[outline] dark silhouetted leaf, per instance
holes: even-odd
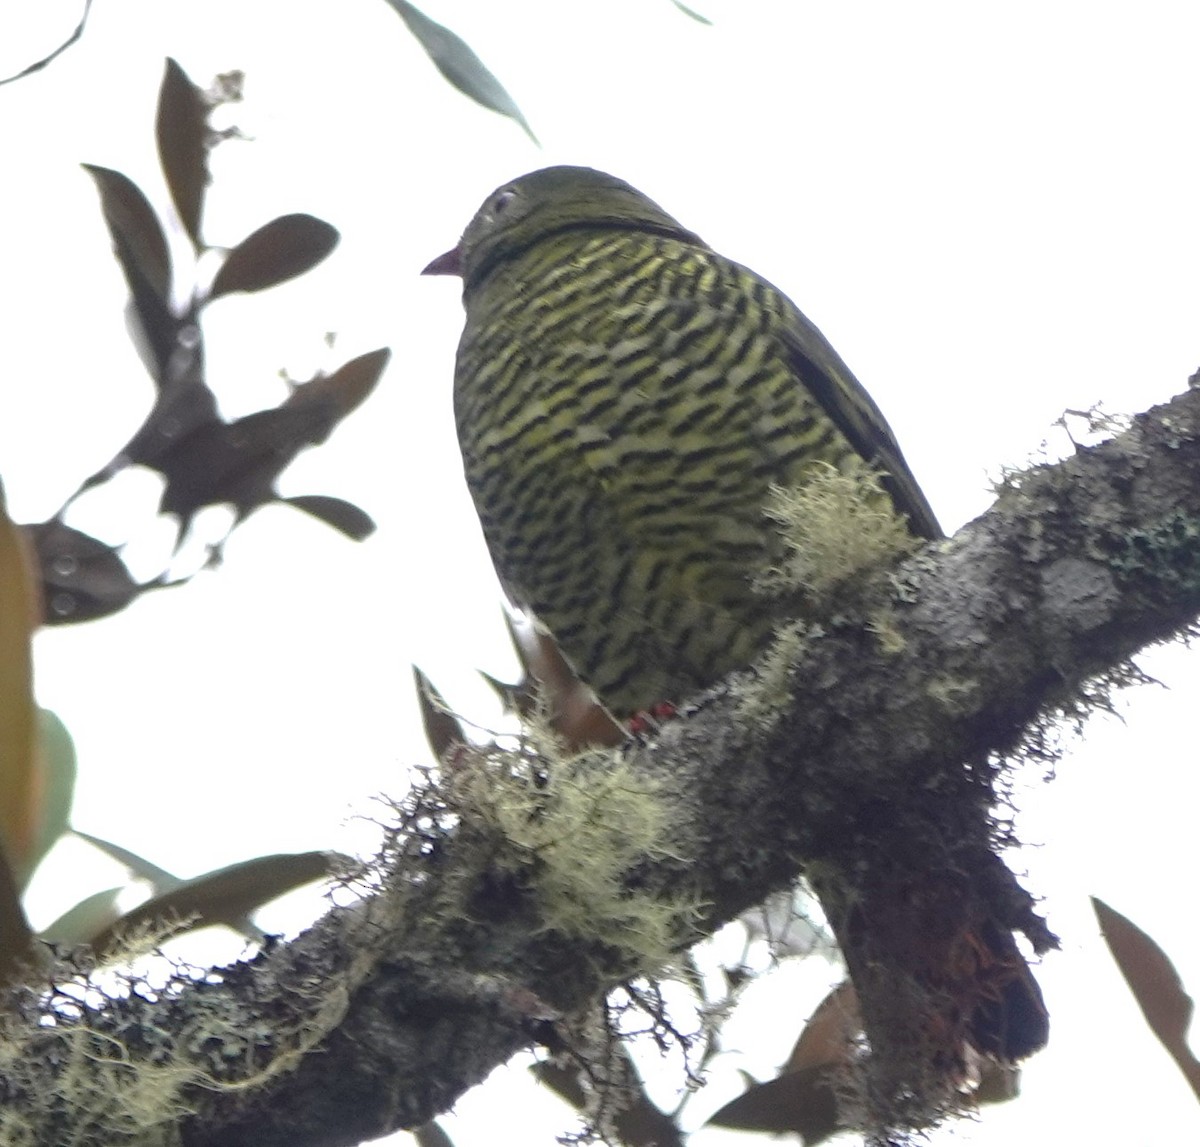
[[[389,4],[396,10],[446,80],[464,94],[486,108],[512,119],[520,125],[534,143],[538,141],[527,121],[510,95],[469,46],[454,32],[432,20],[407,0],[388,0]]]
[[[258,229],[231,250],[215,276],[209,298],[215,298],[234,292],[251,292],[268,288],[304,273],[324,260],[339,242],[339,232],[328,223],[308,214],[298,213],[278,217]]]
[[[1193,1000],[1187,993],[1173,964],[1157,943],[1133,922],[1098,898],[1090,897],[1105,939],[1149,1026],[1174,1060],[1196,1095],[1200,1099],[1200,1063],[1188,1047],[1187,1036],[1194,1010]]]
[[[803,1143],[808,1147],[824,1141],[838,1130],[837,1106],[832,1081],[834,1077],[828,1067],[810,1067],[752,1087],[723,1107],[708,1122],[715,1126],[774,1134],[793,1133],[800,1135]]]
[[[810,1067],[840,1065],[846,1063],[851,1054],[855,1037],[861,1031],[862,1023],[856,992],[850,980],[845,980],[826,995],[805,1025],[780,1075],[787,1075]]]
[[[155,466],[168,480],[160,502],[162,512],[177,514],[184,527],[203,506],[226,503],[234,506],[240,521],[264,503],[275,500],[274,482],[303,447],[325,440],[331,429],[332,415],[326,407],[310,406],[297,409],[284,407],[256,412],[232,422],[204,425],[154,462]]]
[[[208,166],[209,106],[201,90],[193,84],[176,61],[168,57],[159,96],[156,134],[160,160],[172,198],[181,221],[194,246],[201,247],[201,221],[205,191],[209,180]]]
[[[0,85],[8,84],[34,73],[45,67],[80,39],[85,28],[90,11],[92,0],[84,0],[83,12],[76,26],[67,39],[46,56],[25,67],[18,73],[0,79]]]
[[[460,722],[450,711],[440,693],[426,675],[414,664],[413,671],[424,733],[434,755],[441,762],[454,747],[466,744],[468,740]]]
[[[683,1147],[684,1138],[672,1119],[649,1100],[637,1075],[627,1057],[613,1066],[620,1073],[624,1104],[611,1118],[619,1142],[627,1147]],[[580,1083],[577,1071],[548,1060],[531,1065],[530,1070],[540,1082],[577,1110],[584,1110],[587,1095]]]
[[[102,480],[121,467],[132,464],[140,464],[163,472],[164,462],[186,441],[200,430],[224,425],[218,418],[215,396],[202,380],[203,360],[199,341],[194,347],[182,349],[181,353],[189,356],[180,373],[170,372],[171,376],[160,386],[154,406],[142,426],[109,466],[96,477]]]
[[[280,498],[280,502],[294,507],[331,526],[353,540],[362,541],[374,532],[376,525],[372,518],[357,506],[343,499],[326,495],[300,495]]]
[[[331,374],[318,376],[309,382],[298,384],[283,406],[296,407],[315,403],[330,402],[339,419],[351,413],[370,395],[391,358],[391,350],[385,347],[368,352],[348,361]]]
[[[56,520],[25,527],[34,547],[41,573],[45,624],[73,623],[106,616],[122,609],[142,591],[114,548]]]
[[[435,1120],[413,1129],[412,1135],[419,1147],[454,1147],[453,1141],[442,1127]]]
[[[805,1144],[817,1144],[837,1131],[837,1107],[833,1082],[844,1074],[853,1050],[853,1040],[862,1027],[855,990],[848,979],[828,993],[806,1024],[778,1078],[754,1085],[711,1117],[711,1124],[744,1130],[777,1133],[792,1132],[800,1135]]]
[[[979,1081],[971,1096],[977,1104],[992,1104],[1012,1101],[1020,1095],[1021,1069],[1012,1064],[1003,1063],[990,1057],[983,1060],[979,1069]]]
[[[114,170],[90,164],[82,164],[96,183],[100,194],[103,211],[118,259],[132,290],[139,280],[148,284],[160,300],[169,301],[171,273],[167,243],[158,219],[143,193],[128,177]]]
[[[614,1118],[614,1125],[622,1143],[632,1147],[683,1147],[684,1138],[672,1119],[651,1102],[643,1092],[639,1092],[635,1099]]]
[[[587,1095],[579,1079],[578,1072],[553,1061],[540,1061],[530,1065],[530,1071],[539,1081],[565,1102],[577,1110],[582,1111],[587,1101]]]
[[[121,947],[121,937],[157,921],[177,919],[190,920],[189,929],[221,923],[241,931],[246,915],[285,893],[329,875],[346,861],[334,854],[314,851],[295,854],[278,854],[250,859],[179,883],[176,887],[141,904],[94,938],[93,945],[101,961],[116,947]]]
[[[107,224],[113,239],[115,254],[122,269],[130,292],[129,318],[136,346],[152,377],[159,382],[168,376],[169,366],[177,348],[182,320],[173,313],[171,306],[171,269],[169,253],[160,223],[142,192],[124,175],[106,168],[83,165],[97,183]]]

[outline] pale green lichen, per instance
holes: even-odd
[[[754,665],[754,671],[737,692],[739,713],[743,720],[760,731],[767,732],[787,709],[795,676],[795,666],[811,639],[822,632],[819,628],[798,620],[784,623],[776,632],[771,644]]]
[[[0,1019],[0,1073],[7,1101],[0,1105],[0,1143],[7,1147],[119,1147],[172,1147],[179,1142],[179,1122],[195,1111],[193,1098],[198,1090],[231,1091],[260,1086],[268,1079],[295,1066],[297,1060],[337,1023],[344,1011],[344,995],[326,983],[314,988],[311,1011],[289,1028],[276,1022],[256,1038],[242,1008],[232,1007],[223,992],[191,992],[188,1008],[171,1009],[170,1027],[158,1022],[168,998],[211,977],[212,973],[180,965],[156,955],[153,975],[124,971],[100,971],[59,961],[51,971],[52,985],[26,1009],[12,1009]],[[143,928],[112,954],[117,966],[168,938],[178,925],[162,924],[152,933]],[[125,1028],[113,1029],[112,1009],[128,1012]]]
[[[700,906],[684,898],[664,898],[637,888],[630,875],[648,862],[672,855],[671,799],[662,782],[634,768],[622,751],[600,748],[570,752],[542,718],[530,721],[514,749],[493,746],[471,749],[460,757],[446,783],[451,806],[476,829],[490,827],[493,850],[487,861],[496,869],[516,874],[535,899],[541,928],[603,947],[629,975],[655,973],[673,960]]]
[[[839,468],[826,463],[816,464],[805,483],[790,487],[772,486],[764,512],[777,523],[787,551],[781,562],[757,576],[754,588],[767,596],[778,596],[797,591],[810,603],[827,599],[832,592],[858,576],[891,566],[920,545],[882,487],[879,474],[857,457]]]

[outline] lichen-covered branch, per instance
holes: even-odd
[[[1038,952],[1054,939],[996,853],[1001,835],[990,813],[1002,755],[1038,742],[1036,731],[1054,713],[1082,714],[1137,649],[1187,630],[1200,610],[1200,393],[1190,392],[1136,419],[1130,430],[1061,464],[1035,468],[1007,485],[990,511],[950,540],[920,552],[866,606],[784,634],[768,673],[738,675],[624,757],[631,779],[622,792],[660,803],[662,840],[626,862],[628,895],[665,904],[680,945],[711,930],[808,871],[847,952],[876,1065],[863,1094],[865,1124],[918,1124],[937,1113],[936,1087],[928,1106],[899,1110],[897,1096],[921,1085],[894,1068],[918,1037],[906,1028],[922,1005],[894,989],[916,957],[901,941],[897,916],[927,919],[935,956],[939,934],[976,921],[1025,935]],[[455,785],[455,770],[487,769],[487,760],[449,762],[441,789],[413,805],[366,895],[304,933],[207,982],[182,983],[157,998],[105,999],[51,1030],[33,1026],[41,1005],[28,993],[15,1006],[0,1054],[0,1106],[38,1142],[328,1147],[353,1143],[427,1121],[521,1047],[553,1039],[557,1018],[577,1014],[638,968],[630,943],[549,920],[539,893],[540,869],[554,862],[544,834],[509,847],[494,814],[472,815],[471,786]],[[161,1072],[161,1104],[117,1133],[63,1134],[78,1122],[71,1089],[88,1070],[107,1072],[109,1089],[141,1072]],[[531,809],[549,807],[545,774],[532,756],[525,774]],[[574,774],[579,785],[603,768],[591,757]]]

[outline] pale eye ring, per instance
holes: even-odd
[[[516,192],[510,189],[506,189],[497,194],[492,204],[492,215],[496,216],[503,212],[516,198]]]

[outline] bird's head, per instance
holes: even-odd
[[[700,240],[651,200],[624,181],[606,173],[585,167],[556,166],[529,173],[499,187],[487,197],[466,229],[457,247],[429,263],[423,274],[460,274],[467,288],[480,281],[492,268],[553,234],[572,229],[612,229],[635,230],[672,235],[698,244]]]

